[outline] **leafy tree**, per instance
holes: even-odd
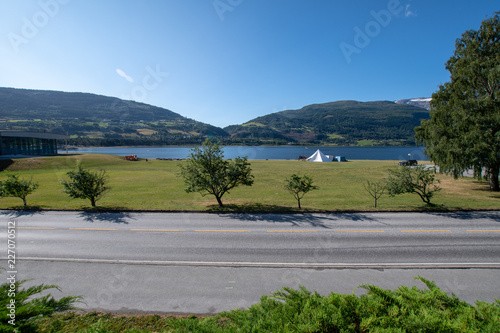
[[[92,207],[96,207],[96,202],[110,189],[107,185],[108,181],[108,177],[105,170],[95,171],[91,171],[83,168],[80,161],[77,161],[76,171],[67,172],[67,176],[71,179],[69,181],[63,180],[61,182],[64,188],[64,191],[69,197],[90,200]]]
[[[26,197],[40,186],[32,180],[25,180],[20,178],[16,175],[11,175],[4,181],[0,182],[0,195],[3,197],[15,197],[19,198],[23,200],[23,204],[26,209],[27,206]]]
[[[377,208],[377,202],[380,197],[384,194],[387,187],[387,183],[384,181],[374,182],[370,182],[368,179],[364,185],[365,190],[374,198],[374,207]]]
[[[417,194],[425,204],[431,205],[430,201],[434,194],[441,189],[435,182],[439,183],[439,180],[435,180],[435,175],[433,170],[427,169],[423,166],[411,167],[400,166],[397,170],[389,170],[389,177],[387,183],[387,189],[391,197],[401,194],[410,193]]]
[[[223,151],[221,146],[207,139],[203,144],[201,149],[197,147],[193,149],[187,160],[185,165],[180,165],[182,175],[186,186],[185,190],[187,193],[198,192],[203,196],[207,194],[214,195],[220,207],[223,207],[222,197],[232,189],[240,185],[251,186],[254,181],[251,173],[251,169],[246,157],[238,157],[233,160],[223,160]]]
[[[57,300],[50,294],[46,294],[46,291],[52,289],[60,290],[57,286],[41,284],[26,288],[20,286],[30,280],[15,281],[15,279],[9,282],[9,277],[6,283],[0,284],[0,332],[35,332],[36,329],[32,320],[37,318],[55,313],[74,309],[73,304],[81,301],[82,297],[78,296],[68,296]],[[46,295],[36,297],[42,293]]]
[[[427,146],[426,155],[439,166],[442,172],[450,173],[457,177],[470,168],[474,168],[476,176],[481,177],[484,169],[490,182],[490,189],[496,191],[500,190],[499,183],[500,155],[500,18],[498,14],[484,21],[478,31],[472,30],[467,31],[457,40],[454,54],[446,64],[446,69],[451,73],[451,81],[440,86],[439,90],[432,95],[430,119],[422,121],[421,126],[416,128],[416,138]]]
[[[299,210],[301,206],[300,200],[304,197],[304,195],[314,189],[318,189],[318,186],[313,185],[313,181],[311,177],[307,175],[301,176],[303,177],[293,174],[285,180],[286,184],[285,189],[289,191],[297,201]]]

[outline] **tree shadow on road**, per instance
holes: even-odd
[[[37,215],[42,215],[45,213],[40,208],[36,207],[31,207],[27,209],[15,209],[2,211],[0,214],[10,218],[15,218],[27,216],[30,217]]]
[[[128,220],[136,220],[131,213],[118,211],[114,212],[109,212],[104,211],[104,212],[89,210],[85,211],[79,212],[79,217],[83,219],[86,222],[92,223],[99,222],[104,222],[120,224],[129,224]]]
[[[290,213],[294,211],[293,209],[287,206],[271,205],[267,204],[255,203],[246,203],[244,204],[225,204],[223,208],[216,204],[210,205],[207,206],[209,212],[220,213]]]
[[[468,220],[483,219],[487,219],[491,220],[495,222],[500,222],[500,212],[496,211],[459,211],[455,212],[434,212],[429,214],[441,217],[445,217],[460,220]]]
[[[381,222],[376,218],[363,213],[330,213],[326,214],[314,213],[304,213],[294,212],[292,213],[228,213],[220,214],[220,216],[247,222],[267,222],[275,224],[278,223],[287,223],[293,226],[307,226],[328,229],[335,227],[336,222],[350,221],[359,222]]]

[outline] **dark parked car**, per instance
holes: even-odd
[[[402,161],[397,164],[400,166],[417,166],[418,164],[417,160],[409,160],[407,161]]]

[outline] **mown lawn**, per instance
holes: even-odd
[[[184,190],[184,183],[179,174],[179,166],[183,161],[140,160],[136,162],[126,161],[120,156],[93,154],[76,154],[53,157],[20,159],[7,166],[4,160],[3,170],[0,174],[0,180],[4,179],[10,174],[15,173],[26,179],[32,177],[41,187],[28,197],[28,205],[43,209],[90,209],[90,203],[84,200],[68,198],[62,191],[60,180],[66,178],[66,172],[74,169],[77,160],[82,160],[82,165],[86,168],[102,168],[108,172],[111,189],[98,203],[99,207],[110,209],[145,210],[207,210],[218,209],[214,197],[208,195],[204,197],[196,193],[187,194]],[[397,161],[353,161],[342,163],[316,163],[288,160],[251,160],[251,166],[255,181],[252,187],[240,186],[224,196],[223,200],[227,209],[282,211],[296,210],[296,201],[284,188],[284,179],[294,173],[310,175],[319,189],[306,194],[302,201],[302,209],[312,211],[362,211],[373,210],[373,200],[363,187],[365,180],[380,180],[387,176],[387,170],[397,167]],[[486,182],[465,178],[457,180],[445,175],[438,175],[443,189],[434,196],[433,201],[439,209],[500,209],[500,194],[490,192]],[[405,194],[394,198],[384,195],[379,201],[377,210],[417,210],[428,209],[417,195]],[[22,206],[22,200],[15,198],[1,198],[0,209],[7,209]]]

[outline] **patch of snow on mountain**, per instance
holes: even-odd
[[[423,108],[429,110],[430,110],[430,102],[432,99],[433,98],[429,98],[421,97],[423,98],[403,99],[395,101],[395,103],[400,104],[404,104],[411,105]]]

